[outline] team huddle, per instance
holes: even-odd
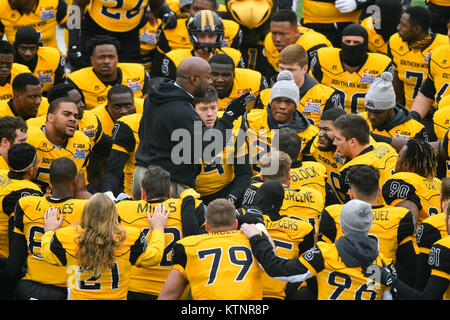
[[[303,0],[300,20],[296,1],[248,0],[143,0],[0,0],[0,149],[0,300],[355,300],[450,299],[450,129],[450,3],[446,0],[428,0],[419,6],[407,0]],[[64,40],[57,38],[57,29],[64,30]]]

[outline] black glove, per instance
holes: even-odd
[[[392,264],[388,266],[385,265],[384,261],[382,261],[383,267],[373,264],[366,268],[363,272],[366,277],[370,277],[385,286],[392,286],[392,285],[397,279],[396,275],[396,271],[393,265]]]
[[[73,71],[84,67],[83,58],[82,53],[78,45],[74,45],[68,48],[70,49],[67,52],[67,59],[68,63],[72,66]]]
[[[245,113],[246,109],[246,98],[251,94],[250,92],[246,92],[239,97],[233,100],[227,105],[224,113],[222,117],[227,119],[233,122],[235,120],[236,120]]]
[[[238,199],[234,196],[230,194],[229,194],[224,198],[229,201],[234,205],[235,205],[235,204],[237,200]]]
[[[241,215],[237,215],[236,217],[238,221],[238,227],[239,229],[241,225],[245,223],[250,224],[255,224],[260,223],[264,224],[264,221],[263,216],[261,211],[256,208],[248,208],[245,214]]]
[[[411,117],[412,118],[420,122],[422,121],[422,118],[420,114],[416,111],[410,111],[409,113]]]
[[[162,23],[165,27],[164,29],[171,29],[176,28],[177,24],[177,16],[175,12],[171,11],[169,12],[164,14],[163,16]]]

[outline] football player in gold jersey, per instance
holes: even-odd
[[[8,41],[4,40],[0,40],[0,101],[8,100],[13,97],[12,84],[13,79],[20,73],[27,73],[31,72],[27,66],[18,63],[14,63],[14,48]]]
[[[252,174],[251,166],[245,157],[245,151],[233,149],[236,145],[234,135],[222,152],[217,155],[210,161],[203,161],[201,171],[195,181],[195,190],[201,195],[201,199],[206,205],[213,200],[217,198],[226,198],[238,207],[242,201],[242,197],[250,182]],[[214,87],[209,87],[204,98],[194,98],[195,109],[202,120],[208,127],[213,128],[218,117],[218,97]]]
[[[392,74],[388,72],[383,72],[380,77],[375,79],[370,86],[365,98],[366,112],[358,114],[367,120],[371,132],[379,135],[409,139],[416,138],[428,140],[428,136],[424,125],[411,117],[408,112],[403,106],[396,103],[396,96],[392,82],[393,78]]]
[[[319,83],[308,74],[308,57],[307,53],[303,47],[295,43],[284,48],[279,55],[279,68],[281,71],[286,70],[292,72],[295,81],[300,91],[300,101],[297,110],[304,114],[316,127],[319,122],[321,114],[326,110],[333,107],[340,108],[344,108],[341,100],[341,96],[336,89],[330,87]],[[265,108],[269,102],[271,89],[267,89],[260,92],[259,99]],[[271,82],[276,79],[272,78]]]
[[[395,168],[395,174],[391,175],[385,182],[382,188],[383,197],[387,204],[408,208],[414,214],[414,221],[417,228],[423,220],[431,215],[439,213],[440,209],[440,197],[441,183],[440,179],[436,178],[437,160],[437,156],[436,152],[430,144],[425,141],[416,139],[409,140],[404,147],[400,150]]]
[[[21,27],[17,30],[14,45],[16,52],[14,61],[27,66],[38,79],[41,85],[44,97],[46,95],[48,90],[56,84],[64,82],[66,67],[65,60],[60,52],[57,48],[39,46],[39,40],[40,34],[31,26],[27,25]]]
[[[143,66],[137,63],[119,63],[118,56],[118,48],[120,48],[120,44],[116,39],[106,36],[98,36],[90,40],[87,46],[92,66],[78,70],[69,74],[66,81],[73,85],[82,93],[87,111],[105,102],[107,98],[107,93],[112,86],[120,84],[126,85],[132,89],[135,97],[142,98],[147,94],[149,77]]]
[[[28,127],[25,121],[20,117],[4,116],[0,116],[0,170],[9,170],[8,157],[8,152],[13,145],[19,143],[23,143],[27,142],[28,135],[27,133]]]
[[[448,205],[448,201],[450,200],[450,176],[442,180],[440,196],[441,207],[440,208],[440,212],[429,217],[422,221],[421,225],[416,229],[416,238],[417,246],[419,251],[417,259],[418,265],[418,270],[416,279],[415,288],[422,291],[430,275],[431,270],[430,269],[428,263],[429,256],[432,245],[439,240],[448,236],[445,218],[445,212]]]
[[[157,265],[150,268],[132,267],[131,272],[127,298],[130,300],[140,299],[138,300],[148,299],[155,300],[158,296],[169,273],[172,265],[172,249],[177,241],[187,236],[201,233],[200,225],[204,223],[204,206],[201,201],[197,200],[200,195],[192,189],[185,190],[180,196],[180,198],[172,198],[170,187],[170,176],[168,172],[160,167],[154,166],[150,166],[142,178],[141,187],[141,200],[133,201],[122,201],[116,204],[119,218],[122,225],[135,227],[145,234],[149,242],[151,238],[152,230],[146,218],[147,211],[152,215],[155,207],[161,204],[166,207],[170,211],[166,226],[164,229],[165,237],[164,251],[162,259]]]
[[[39,186],[30,181],[34,179],[37,172],[37,160],[36,151],[34,147],[26,143],[22,143],[12,146],[8,153],[8,156],[11,162],[11,168],[8,170],[0,170],[0,260],[2,260],[0,267],[0,299],[5,300],[10,300],[13,296],[13,290],[16,284],[14,280],[8,279],[6,269],[6,260],[9,256],[10,236],[14,222],[14,209],[19,199],[30,195],[39,196],[43,196]]]
[[[42,255],[43,261],[56,266],[61,266],[72,274],[68,277],[68,299],[75,300],[126,300],[131,266],[150,267],[160,262],[164,252],[164,229],[169,213],[164,206],[157,206],[152,216],[147,211],[147,218],[152,230],[151,239],[147,244],[145,234],[136,228],[120,225],[115,204],[109,197],[101,193],[97,193],[86,202],[79,221],[66,227],[60,228],[64,215],[58,219],[56,209],[46,213],[44,223],[44,234],[42,238]]]
[[[38,127],[29,127],[28,131],[29,135],[28,142],[38,149],[39,165],[38,174],[35,181],[41,186],[42,190],[45,194],[49,194],[50,190],[49,172],[49,168],[53,160],[60,157],[68,157],[76,163],[78,171],[77,180],[76,198],[89,198],[91,195],[86,189],[85,168],[88,162],[91,149],[89,138],[81,132],[77,130],[78,126],[78,107],[68,98],[60,98],[55,100],[50,104],[45,125]]]
[[[272,68],[272,72],[266,72],[265,75],[270,77],[280,70],[278,58],[279,58],[279,54],[287,45],[296,44],[302,46],[308,54],[309,61],[310,61],[318,49],[324,47],[331,47],[331,42],[322,34],[308,28],[298,26],[298,19],[295,11],[288,9],[279,9],[272,14],[270,18],[270,32],[265,36],[264,43],[264,50],[266,58]]]
[[[58,48],[56,37],[56,29],[57,25],[64,26],[66,23],[69,15],[67,2],[62,0],[43,0],[21,1],[14,0],[10,1],[2,1],[0,4],[0,32],[1,36],[6,35],[6,38],[12,45],[15,41],[16,30],[21,26],[26,25],[30,25],[40,33],[40,42],[45,46],[49,46],[54,48]]]
[[[48,108],[48,104],[42,102],[42,89],[39,80],[31,73],[24,73],[17,75],[12,82],[13,96],[12,98],[4,101],[0,101],[0,115],[3,116],[7,115],[12,116],[20,116],[26,121],[37,116],[39,114],[45,114],[44,109]]]
[[[236,229],[238,224],[235,207],[228,201],[224,199],[216,199],[209,204],[206,211],[206,229],[209,233],[186,237],[178,241],[173,247],[172,268],[157,300],[178,300],[188,284],[191,288],[191,292],[193,300],[262,300],[262,280],[263,270],[255,260],[248,240],[242,232]]]
[[[233,60],[229,55],[219,53],[213,56],[209,61],[211,68],[211,73],[212,85],[218,93],[219,111],[224,111],[228,103],[242,94],[249,91],[253,100],[256,100],[260,92],[268,87],[267,79],[258,71],[245,68],[236,68]],[[249,100],[247,103],[247,111],[256,107],[255,102]]]
[[[346,158],[345,163],[339,168],[338,178],[331,181],[334,185],[336,191],[336,195],[340,203],[344,203],[349,199],[348,190],[349,187],[346,175],[349,169],[353,166],[363,164],[371,165],[378,169],[380,173],[380,185],[383,185],[390,177],[394,171],[398,156],[396,151],[389,145],[385,143],[381,143],[371,144],[368,124],[364,118],[355,114],[346,114],[341,116],[334,122],[335,134],[334,143],[337,147],[339,154]],[[383,204],[383,199],[380,194],[379,199],[379,204]]]
[[[289,259],[278,257],[274,252],[270,243],[259,234],[259,230],[253,224],[244,224],[241,228],[242,232],[249,238],[253,254],[269,276],[280,280],[292,282],[303,282],[315,277],[317,284],[317,290],[314,294],[317,300],[379,300],[389,296],[385,294],[386,286],[369,286],[368,278],[361,272],[374,262],[381,266],[384,258],[383,254],[379,253],[377,241],[367,235],[372,226],[374,217],[370,203],[354,199],[344,205],[341,212],[340,221],[344,234],[335,244],[329,244],[319,240],[313,247],[300,256]],[[359,249],[361,245],[365,249]]]
[[[67,272],[66,268],[51,266],[42,260],[41,242],[44,234],[44,213],[51,207],[58,209],[59,215],[64,217],[62,222],[64,226],[75,222],[80,218],[86,200],[74,199],[77,173],[77,168],[72,159],[63,157],[54,160],[49,168],[52,187],[51,196],[29,196],[20,199],[15,209],[14,226],[11,250],[8,261],[8,271],[11,278],[24,278],[18,282],[17,291],[17,299],[55,299],[62,300],[67,298]],[[21,275],[21,268],[26,263],[26,276]]]
[[[386,264],[395,263],[397,271],[402,271],[398,276],[410,284],[414,284],[416,277],[416,255],[413,244],[414,226],[413,216],[409,209],[384,205],[377,205],[377,198],[381,190],[379,183],[379,174],[378,170],[371,166],[363,165],[358,165],[349,169],[347,176],[350,185],[349,192],[350,198],[365,201],[371,204],[374,215],[374,221],[372,226],[369,231],[369,235],[378,241],[379,250],[384,254]],[[339,217],[343,204],[327,206],[321,214],[319,225],[319,240],[334,244],[343,234],[340,225]]]
[[[387,71],[393,73],[393,68],[391,59],[383,54],[368,52],[368,33],[360,24],[351,24],[345,28],[343,32],[341,49],[335,48],[320,48],[309,64],[311,68],[310,73],[318,82],[332,87],[338,90],[342,96],[347,113],[359,113],[364,111],[364,104],[363,100],[369,86],[376,77]]]
[[[439,34],[429,33],[431,18],[430,12],[424,7],[418,6],[408,8],[402,16],[399,24],[397,28],[398,32],[391,37],[388,44],[388,54],[392,59],[394,66],[394,87],[396,91],[397,102],[404,105],[409,110],[425,79],[432,51],[436,48],[448,44],[448,39],[445,35]]]

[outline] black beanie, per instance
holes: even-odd
[[[368,33],[366,29],[359,24],[353,23],[344,28],[343,33],[342,31],[342,36],[360,36],[364,38],[366,45],[368,42]]]
[[[284,198],[284,187],[277,181],[273,180],[269,180],[261,185],[261,186],[256,192],[254,200],[253,205],[261,210],[263,214],[266,214],[270,216],[274,216],[279,215],[279,211],[281,208]]]
[[[33,27],[29,25],[26,25],[19,28],[16,33],[15,39],[15,43],[14,43],[16,47],[20,44],[28,44],[39,45],[40,35]]]

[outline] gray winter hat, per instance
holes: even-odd
[[[181,9],[186,6],[188,5],[192,5],[193,4],[193,0],[179,0],[179,8]]]
[[[388,110],[394,108],[396,105],[396,97],[392,82],[393,80],[393,75],[389,72],[383,72],[380,77],[374,79],[369,88],[365,96],[365,104],[366,108],[373,110]]]
[[[270,99],[271,104],[273,99],[281,97],[290,99],[290,100],[294,101],[295,105],[298,105],[300,98],[300,93],[299,89],[294,80],[293,74],[289,70],[284,70],[279,73],[277,77],[277,82],[273,86],[271,90]]]
[[[373,222],[373,217],[372,206],[368,203],[364,201],[354,199],[347,202],[343,207],[341,211],[340,218],[340,223],[342,231],[346,235],[353,233],[363,235],[367,235],[367,234],[371,227]]]

